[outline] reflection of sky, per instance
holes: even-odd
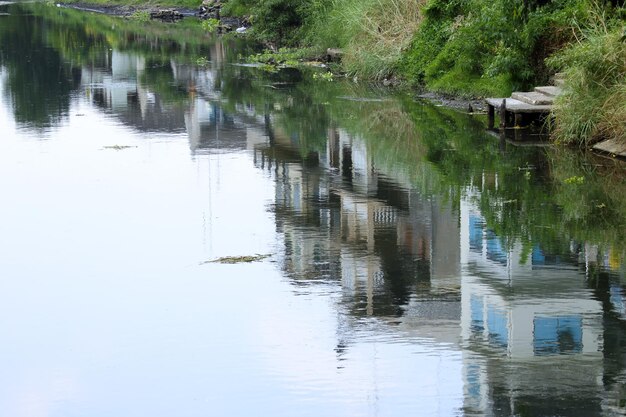
[[[353,338],[339,367],[336,349],[338,318],[331,294],[294,297],[292,286],[271,261],[246,265],[199,264],[205,260],[228,255],[275,253],[279,244],[273,217],[265,210],[274,198],[274,182],[255,167],[247,153],[214,154],[191,157],[185,135],[139,135],[80,102],[73,102],[67,123],[47,133],[47,140],[40,141],[34,132],[16,131],[5,104],[0,101],[0,193],[0,330],[4,342],[0,347],[0,402],[3,416],[249,416],[452,415],[462,406],[461,354],[446,346],[423,344],[383,333]],[[124,150],[105,149],[113,144],[135,146]]]

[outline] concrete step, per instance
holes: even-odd
[[[561,94],[563,90],[559,87],[555,86],[538,86],[540,87],[535,87],[534,91],[543,94],[547,96],[555,97]]]
[[[515,92],[511,94],[511,98],[515,99],[528,104],[535,105],[552,105],[555,97],[550,96],[537,92]]]
[[[515,113],[548,113],[551,109],[551,105],[535,105],[524,102],[511,98],[506,98],[506,110]],[[488,105],[499,111],[501,107],[503,99],[501,98],[487,98],[486,101]]]
[[[626,145],[620,141],[615,139],[610,139],[595,144],[593,147],[594,150],[600,151],[608,153],[612,155],[616,155],[622,157],[626,157]]]

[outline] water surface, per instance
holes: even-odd
[[[0,4],[0,329],[4,342],[0,347],[0,415],[13,416],[483,416],[536,415],[605,416],[625,414],[624,384],[626,379],[624,263],[625,186],[622,167],[613,161],[549,147],[516,146],[486,133],[482,116],[468,115],[353,82],[315,80],[309,71],[284,70],[272,73],[239,64],[238,56],[255,50],[240,39],[215,40],[191,24],[145,24],[42,5]],[[259,262],[234,264],[208,263],[223,256],[272,255]]]

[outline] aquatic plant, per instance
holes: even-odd
[[[129,16],[129,19],[141,22],[145,22],[150,21],[151,17],[150,16],[150,12],[145,10],[138,10],[134,12]]]
[[[334,76],[332,72],[324,71],[326,72],[317,72],[313,74],[313,79],[318,80],[328,81],[330,82],[334,80]]]
[[[211,33],[216,32],[219,27],[220,23],[221,22],[217,19],[213,18],[208,18],[210,19],[203,20],[201,24],[202,28],[207,32]]]

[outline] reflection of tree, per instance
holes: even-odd
[[[7,85],[6,92],[11,99],[16,122],[40,128],[57,125],[68,112],[71,93],[77,88],[80,82],[80,71],[63,61],[58,52],[46,45],[45,40],[45,23],[40,19],[18,13],[10,19],[11,25],[0,26],[0,48],[3,52],[0,58],[0,63],[8,69]]]

